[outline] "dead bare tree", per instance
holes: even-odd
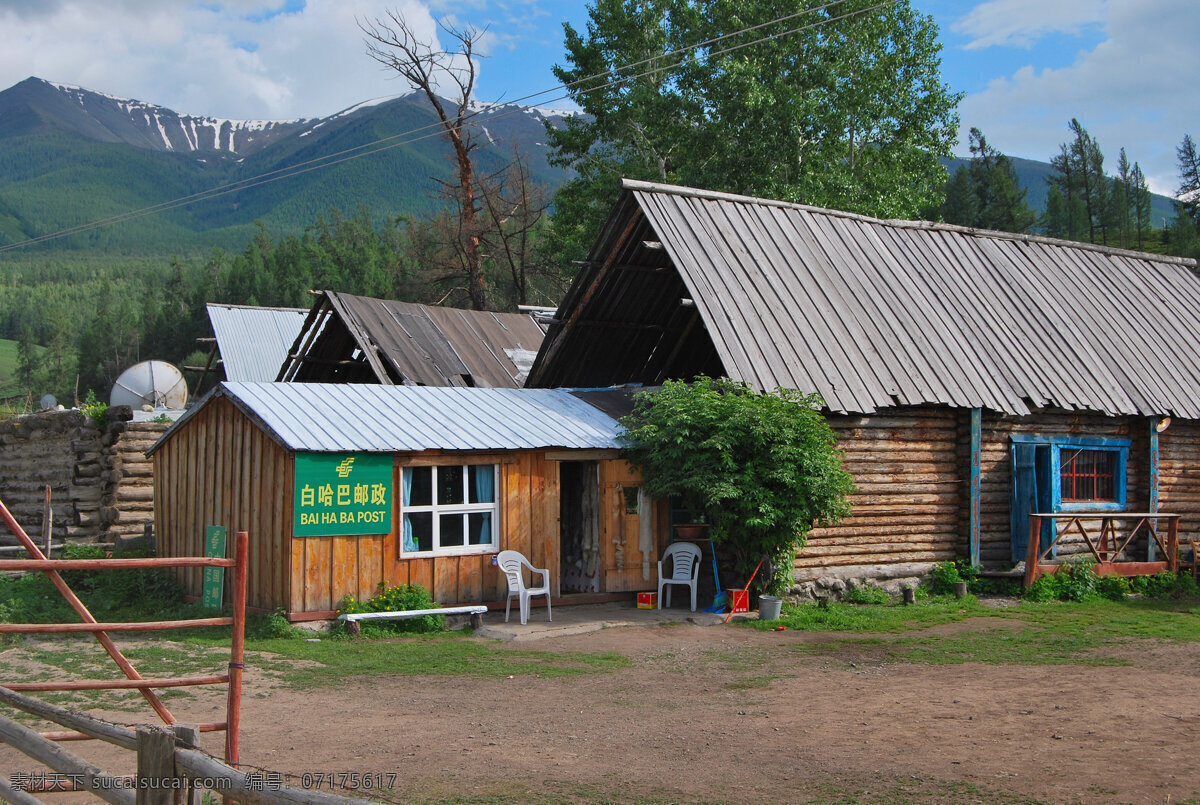
[[[512,297],[516,304],[528,304],[531,279],[544,273],[535,249],[537,231],[549,206],[549,196],[545,188],[532,181],[528,160],[516,151],[513,160],[503,168],[487,177],[481,182],[480,193],[487,215],[487,224],[480,233],[487,253],[497,272],[504,271],[510,276],[513,292]]]
[[[476,147],[467,124],[476,76],[475,47],[483,32],[469,26],[460,29],[439,22],[440,29],[458,44],[454,51],[441,50],[437,42],[422,41],[398,11],[388,10],[383,17],[370,22],[358,22],[366,37],[367,52],[373,59],[393,70],[427,98],[453,147],[457,182],[441,182],[456,207],[457,237],[460,245],[462,269],[466,275],[468,294],[472,307],[478,310],[487,309],[488,295],[480,242],[480,203],[476,195],[476,172],[472,154]],[[453,97],[443,98],[438,92],[448,92]]]

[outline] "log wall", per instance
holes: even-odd
[[[1127,468],[1127,508],[1131,511],[1145,511],[1149,504],[1147,468],[1149,457],[1149,419],[1142,417],[1112,417],[1074,412],[1042,411],[1026,417],[1005,416],[985,411],[982,417],[980,514],[981,518],[980,557],[984,567],[1008,567],[1012,566],[1011,541],[1011,513],[1012,479],[1011,435],[1018,434],[1098,438],[1131,439]],[[1069,535],[1060,542],[1060,555],[1069,555],[1087,550],[1077,536]],[[960,515],[963,537],[960,543],[960,554],[967,555],[966,530],[969,514],[965,506]],[[965,459],[962,464],[963,478],[968,477],[968,464]],[[969,441],[969,430],[964,428],[962,438]],[[1160,504],[1160,509],[1167,512],[1168,508]]]
[[[950,408],[901,408],[870,416],[831,416],[827,419],[839,438],[839,447],[844,453],[844,466],[854,477],[858,489],[851,497],[852,515],[836,525],[814,529],[795,561],[796,592],[807,595],[831,589],[839,593],[847,584],[866,579],[889,583],[922,575],[935,563],[955,558],[959,533],[959,512],[967,493],[959,472],[958,441],[958,414]]]
[[[1159,511],[1182,514],[1179,526],[1179,540],[1200,539],[1200,422],[1175,420],[1168,428],[1159,435]]]
[[[794,562],[795,595],[838,593],[849,586],[869,579],[891,588],[924,575],[938,562],[969,556],[970,504],[970,410],[931,407],[899,408],[869,416],[829,416],[828,421],[838,435],[846,469],[854,476],[858,489],[851,499],[852,515],[836,525],[814,529]],[[1149,505],[1150,417],[1110,417],[1097,414],[1044,410],[1023,418],[983,412],[981,426],[980,489],[980,558],[985,568],[1011,568],[1011,506],[1012,484],[1011,437],[1015,434],[1130,439],[1127,472],[1127,509],[1145,511]],[[1200,533],[1200,423],[1174,422],[1160,437],[1160,511],[1182,513],[1181,537]],[[1069,536],[1060,543],[1060,557],[1087,550],[1078,537]],[[1145,539],[1132,546],[1137,559],[1145,558]]]
[[[88,416],[76,410],[42,412],[0,421],[0,498],[34,539],[43,544],[42,519],[45,486],[50,485],[54,518],[52,539],[79,542],[112,542],[122,537],[141,537],[153,510],[153,481],[144,451],[169,427],[168,423],[131,423],[132,412],[128,406],[109,407],[106,427],[102,429]],[[6,531],[0,534],[0,544],[14,544],[15,540]]]

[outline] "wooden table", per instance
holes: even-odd
[[[1149,575],[1167,570],[1176,570],[1178,562],[1178,527],[1180,515],[1160,512],[1078,512],[1040,512],[1031,514],[1024,582],[1026,589],[1040,576],[1056,572],[1062,563],[1045,562],[1060,537],[1075,529],[1089,549],[1096,561],[1095,572],[1099,575],[1119,575],[1126,576]],[[1166,558],[1165,561],[1115,561],[1144,529]],[[1054,537],[1044,550],[1040,545],[1043,520],[1054,522]],[[1120,521],[1133,524],[1123,534],[1118,527]],[[1086,526],[1085,522],[1099,521],[1099,530]],[[1166,527],[1165,541],[1160,529],[1164,522]],[[1060,529],[1058,523],[1065,520],[1065,525]]]

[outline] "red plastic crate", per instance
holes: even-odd
[[[731,607],[731,612],[736,613],[748,612],[749,608],[748,604],[749,598],[748,590],[734,589],[726,590]]]

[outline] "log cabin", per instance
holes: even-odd
[[[628,395],[616,392],[346,384],[224,382],[191,409],[147,451],[154,462],[156,540],[161,556],[203,556],[208,526],[250,533],[249,605],[263,611],[283,609],[292,620],[330,619],[344,596],[368,599],[380,585],[419,584],[444,604],[503,603],[507,586],[491,560],[500,549],[520,550],[538,568],[550,568],[555,605],[653,589],[664,508],[642,496],[637,474],[617,455],[618,424],[611,414],[628,407]],[[190,597],[202,594],[201,572],[186,569],[180,576]]]
[[[813,594],[869,579],[892,585],[922,576],[937,562],[961,558],[1002,572],[1025,559],[1033,512],[1112,518],[1118,514],[1176,514],[1181,537],[1200,532],[1200,288],[1195,261],[1044,238],[916,221],[888,221],[804,205],[626,180],[620,197],[548,331],[526,384],[532,388],[656,385],[665,380],[724,375],[761,390],[785,387],[820,394],[857,487],[850,518],[814,530],[794,561],[794,594]],[[1047,521],[1038,540],[1065,554],[1090,550],[1078,534],[1050,535]],[[1158,543],[1143,532],[1123,547],[1125,560],[1154,559]]]

